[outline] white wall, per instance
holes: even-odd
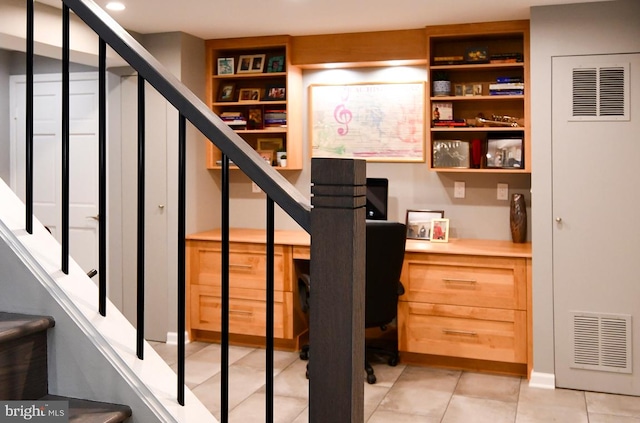
[[[535,7],[531,9],[531,47],[532,133],[533,155],[532,194],[534,202],[532,221],[533,229],[533,303],[534,372],[554,375],[553,308],[553,251],[552,234],[553,222],[552,207],[551,126],[552,117],[551,96],[551,62],[553,56],[619,53],[640,52],[640,3],[635,0],[619,0],[612,2],[604,2],[555,6]]]

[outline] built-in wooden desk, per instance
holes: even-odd
[[[524,375],[529,376],[532,363],[531,326],[531,243],[515,244],[509,241],[452,239],[447,243],[431,243],[427,241],[408,239],[401,280],[405,287],[405,294],[400,297],[398,312],[398,339],[403,361]],[[232,228],[230,232],[230,321],[231,341],[240,344],[261,345],[265,332],[265,304],[266,242],[264,230]],[[189,310],[188,328],[191,339],[219,340],[220,320],[220,254],[221,231],[217,229],[187,236],[187,290]],[[307,339],[307,315],[301,311],[297,293],[297,275],[309,271],[310,237],[305,231],[277,230],[275,234],[275,334],[277,347],[296,350]]]

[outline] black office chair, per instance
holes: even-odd
[[[406,228],[404,224],[396,222],[366,220],[366,274],[365,313],[365,328],[381,327],[385,331],[388,324],[394,321],[397,315],[397,307],[398,297],[404,293],[404,288],[400,280],[401,271],[404,258],[406,235]],[[366,344],[368,358],[372,354],[388,356],[388,365],[395,366],[400,361],[397,346],[397,339],[389,347],[384,348]],[[303,311],[309,310],[310,280],[308,275],[302,275],[298,281],[301,304]],[[367,358],[365,358],[365,368],[367,375],[367,382],[373,384],[377,381],[374,372]],[[309,345],[303,347],[300,353],[300,358],[304,360],[309,359]]]

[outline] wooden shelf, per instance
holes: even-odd
[[[303,164],[302,149],[302,70],[291,63],[291,36],[269,36],[210,40],[206,41],[207,67],[207,88],[208,104],[216,114],[221,115],[226,112],[238,113],[248,121],[251,116],[261,116],[261,122],[257,125],[248,124],[259,129],[239,129],[234,131],[253,148],[257,150],[263,138],[270,138],[271,144],[281,143],[287,155],[287,167],[273,166],[279,170],[301,170]],[[264,55],[264,68],[262,72],[248,73],[237,73],[239,58],[244,55]],[[268,110],[278,111],[283,110],[286,115],[286,127],[268,127],[265,123],[265,115]],[[223,155],[214,145],[207,145],[207,169],[221,169],[216,163]],[[234,74],[217,75],[218,58],[234,58]],[[261,100],[247,101],[239,101],[239,91],[243,89],[259,90]],[[269,72],[269,60],[275,57],[283,57],[283,71]],[[267,93],[280,88],[284,89],[285,99],[265,100]],[[229,87],[231,101],[220,101],[220,93],[223,87]]]
[[[439,172],[480,173],[531,173],[529,75],[529,21],[506,21],[463,25],[443,25],[426,28],[427,55],[431,64],[436,57],[464,57],[467,50],[481,46],[486,48],[488,56],[499,54],[517,54],[523,61],[506,63],[473,63],[439,64],[428,67],[430,82],[445,73],[451,83],[452,95],[478,90],[479,95],[458,95],[436,96],[432,95],[432,87],[428,86],[429,112],[439,106],[439,114],[452,108],[454,119],[464,119],[468,122],[481,115],[490,120],[492,116],[508,116],[518,119],[519,127],[486,126],[480,127],[432,127],[428,133],[428,162],[430,170]],[[489,95],[491,84],[495,84],[500,77],[512,78],[524,84],[523,94],[509,95]],[[505,158],[502,163],[520,163],[521,167],[498,168],[488,167],[486,162],[493,157]],[[477,143],[478,138],[481,143],[481,165],[471,163],[471,142]],[[491,151],[492,157],[487,154],[488,140],[497,138],[502,140],[510,138],[523,139],[520,146],[518,141],[491,145],[498,151]],[[438,103],[450,103],[449,107],[442,108]],[[460,162],[461,166],[449,167],[455,164]]]

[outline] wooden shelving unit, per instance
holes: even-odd
[[[433,81],[444,73],[451,83],[451,95],[435,96],[431,82],[428,88],[428,112],[432,114],[429,120],[432,124],[428,135],[428,163],[431,170],[443,172],[522,173],[531,173],[529,82],[529,21],[507,21],[486,23],[426,27],[426,34],[429,80]],[[517,54],[521,58],[514,63],[468,63],[466,54],[469,49],[486,50],[488,62],[493,55]],[[523,81],[524,94],[490,95],[489,85],[497,82],[499,77]],[[467,126],[434,126],[434,106],[451,104],[454,120],[464,120]],[[516,118],[518,126],[488,126],[487,122],[480,123],[475,119],[480,116],[490,121],[495,116]],[[456,58],[445,64],[435,63],[438,57]],[[469,86],[481,87],[470,92],[463,89]]]
[[[291,64],[290,44],[291,40],[289,36],[265,37],[222,39],[210,40],[206,42],[207,65],[207,101],[213,111],[221,116],[225,113],[241,113],[248,125],[235,131],[250,145],[255,149],[259,149],[260,140],[280,141],[287,156],[287,167],[279,167],[275,161],[276,154],[274,150],[274,167],[281,170],[302,170],[302,98],[301,69]],[[254,73],[238,73],[240,56],[264,55],[263,71]],[[220,169],[221,152],[214,145],[207,145],[207,169]],[[218,74],[218,58],[234,58],[233,74]],[[269,126],[265,119],[270,114],[286,112],[286,123],[281,126]],[[259,90],[260,96],[258,100],[243,100],[238,96],[243,89]],[[274,88],[285,88],[285,99],[270,99],[268,94]],[[282,71],[273,71],[269,64],[271,58],[283,58]],[[254,126],[249,119],[256,109],[261,116],[261,123]],[[224,98],[220,95],[222,89],[229,86],[233,87],[230,97]]]

